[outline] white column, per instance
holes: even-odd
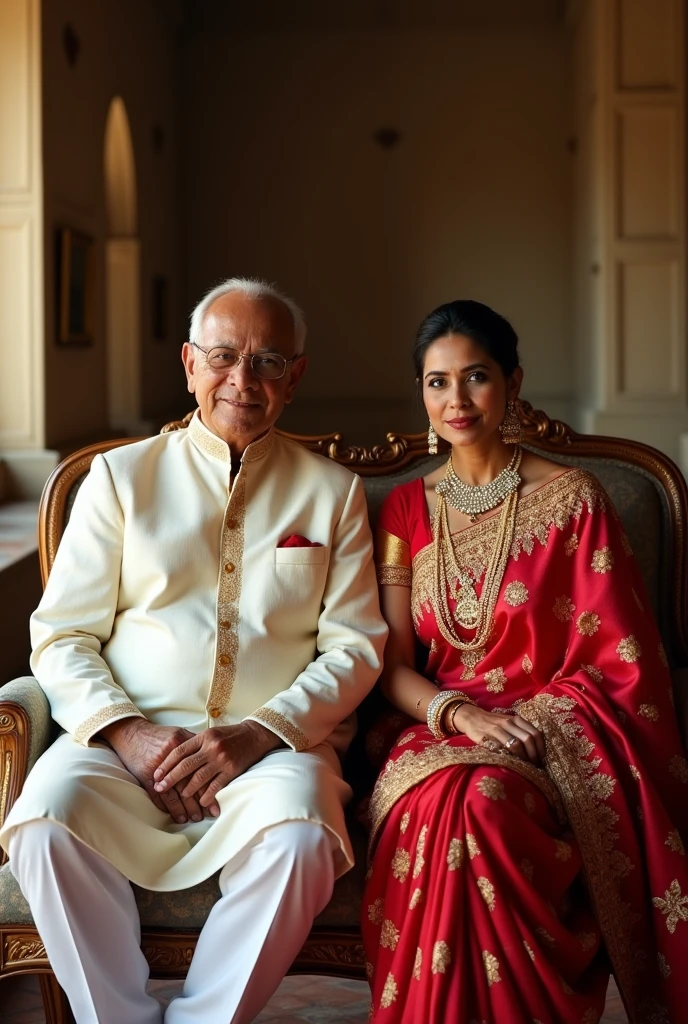
[[[2,0],[0,7],[0,457],[8,467],[16,497],[36,497],[56,460],[54,453],[44,451],[44,345],[42,168],[41,145],[40,0]]]

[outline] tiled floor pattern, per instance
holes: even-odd
[[[368,1012],[368,989],[366,983],[304,976],[286,978],[277,993],[256,1020],[255,1024],[366,1024]],[[4,1024],[45,1024],[37,981],[32,976],[0,982],[0,1021]],[[627,1024],[627,1018],[613,981],[610,986],[606,1010],[601,1024]],[[178,991],[181,983],[152,982],[150,986],[164,1006]]]

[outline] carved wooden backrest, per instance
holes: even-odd
[[[619,512],[638,559],[672,664],[679,667],[688,666],[688,555],[686,549],[686,523],[688,515],[688,492],[683,476],[671,460],[650,447],[626,440],[578,434],[562,422],[551,419],[525,402],[518,403],[526,444],[565,464],[581,466],[593,472],[607,489]],[[348,467],[363,477],[373,523],[386,494],[397,484],[426,473],[446,457],[447,448],[437,456],[428,456],[426,434],[388,434],[386,442],[370,448],[346,445],[339,434],[304,436],[279,432],[307,448]],[[124,439],[100,443],[75,453],[58,466],[47,483],[41,503],[39,528],[41,572],[45,584],[76,492],[95,455],[137,439]],[[166,425],[162,432],[186,428],[193,413]]]

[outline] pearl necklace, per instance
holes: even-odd
[[[471,522],[475,523],[479,515],[493,509],[505,501],[507,497],[518,489],[521,479],[518,471],[522,457],[522,448],[517,445],[509,465],[499,473],[495,479],[486,484],[473,486],[466,484],[456,475],[451,456],[447,464],[445,478],[438,483],[435,489],[453,508],[469,517]]]

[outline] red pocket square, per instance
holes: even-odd
[[[319,542],[314,542],[309,540],[303,536],[294,534],[289,536],[286,540],[282,541],[278,544],[278,548],[301,547],[315,547],[324,546]]]

